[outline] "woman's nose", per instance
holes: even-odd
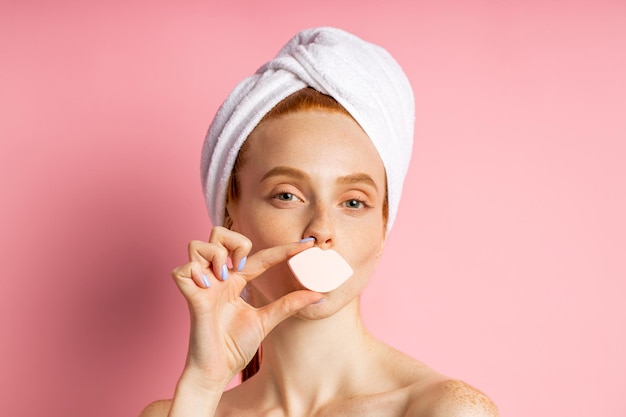
[[[328,208],[324,207],[315,207],[312,214],[309,222],[303,234],[303,238],[312,237],[316,239],[316,245],[323,249],[330,248],[334,242],[334,233],[335,233],[333,221],[331,214]]]

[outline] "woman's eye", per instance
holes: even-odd
[[[357,199],[352,199],[345,201],[344,204],[347,208],[356,209],[364,207],[364,202]]]
[[[275,198],[281,201],[286,201],[290,202],[291,201],[295,201],[297,198],[294,194],[286,192],[284,192],[276,195]]]

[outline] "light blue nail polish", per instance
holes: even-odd
[[[325,298],[324,298],[320,299],[320,300],[313,303],[314,304],[318,304],[322,303],[326,301]]]
[[[210,283],[207,276],[204,274],[202,274],[202,280],[205,287],[205,288],[209,288],[210,287]]]
[[[224,265],[222,266],[221,277],[223,281],[224,281],[228,279],[228,269],[226,265]]]
[[[308,238],[304,238],[299,241],[302,243],[307,242],[315,240],[315,238],[313,237],[306,237]]]
[[[247,257],[243,257],[245,258],[242,258],[238,265],[238,266],[237,270],[240,271],[243,269],[247,260]]]

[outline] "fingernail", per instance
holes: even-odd
[[[319,304],[326,301],[325,298],[323,298],[319,300],[311,304]]]
[[[313,241],[316,239],[313,237],[306,237],[308,238],[304,238],[300,240],[300,243],[309,242],[309,241]]]
[[[247,257],[243,257],[245,258],[242,258],[238,265],[237,271],[241,271],[244,267],[247,260]]]
[[[226,265],[224,265],[222,266],[221,277],[223,281],[224,281],[228,279],[228,269]]]
[[[205,287],[205,288],[209,288],[210,287],[210,283],[207,276],[204,274],[202,274],[202,280]]]

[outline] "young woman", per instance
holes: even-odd
[[[215,227],[208,242],[192,242],[189,246],[189,262],[173,271],[174,280],[188,303],[191,316],[191,335],[187,360],[172,400],[156,401],[143,410],[142,416],[497,416],[497,409],[485,395],[464,383],[445,376],[374,338],[361,323],[359,297],[376,266],[396,212],[412,144],[413,98],[407,79],[385,50],[337,29],[321,28],[301,32],[280,51],[277,57],[236,88],[219,111],[209,131],[203,152],[203,178],[208,206]],[[307,290],[294,276],[285,261],[312,246],[337,251],[352,267],[353,275],[339,287],[323,294]],[[243,383],[225,392],[228,382],[243,369]]]

